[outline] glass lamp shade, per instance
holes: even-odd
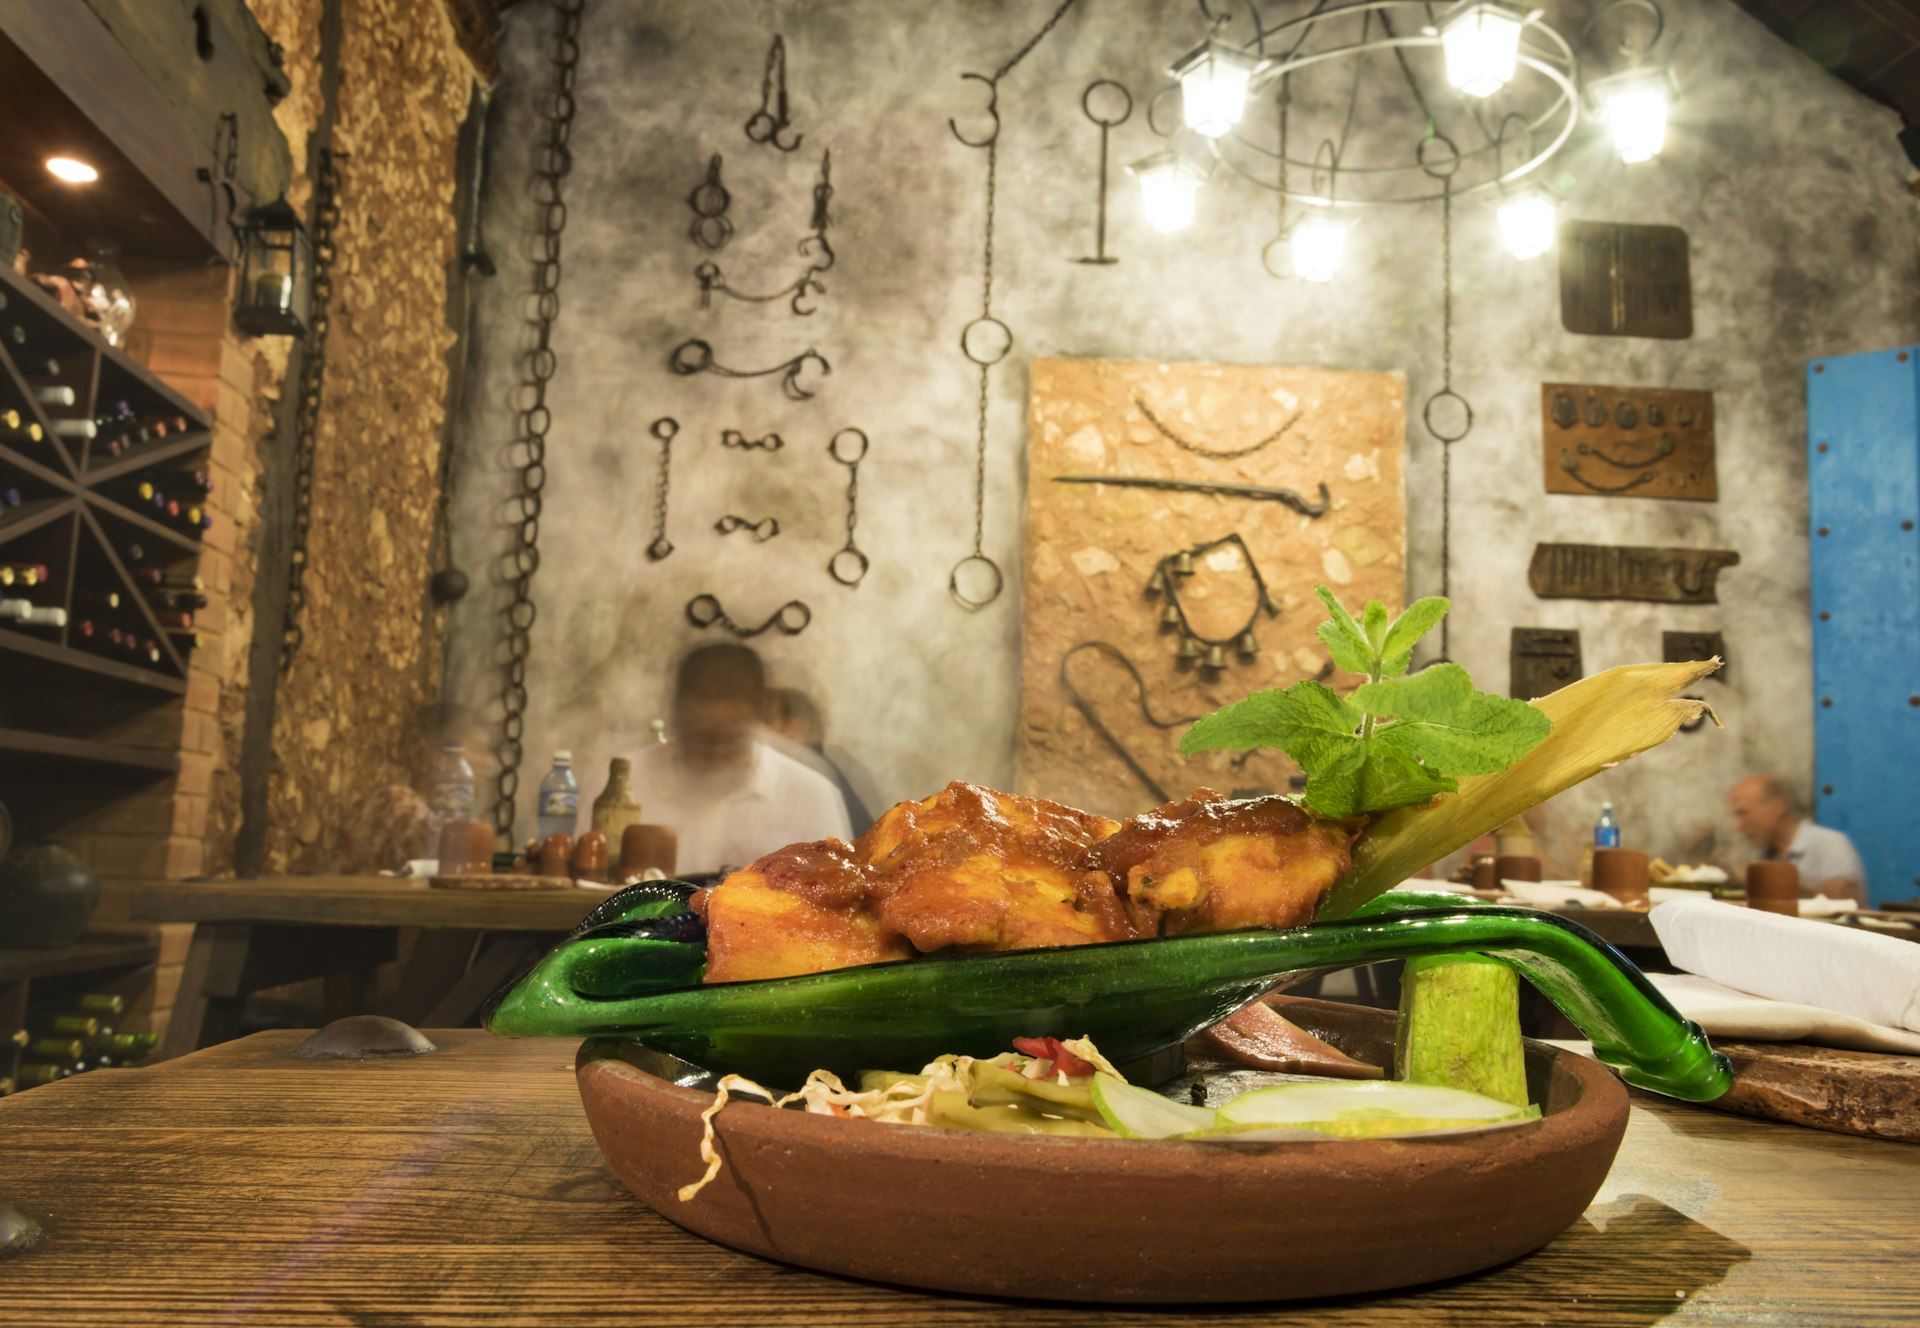
[[[1167,150],[1135,163],[1127,169],[1139,182],[1143,206],[1147,219],[1156,231],[1169,234],[1184,229],[1193,219],[1195,194],[1207,175],[1198,167],[1175,151]]]
[[[1522,261],[1541,256],[1553,247],[1557,232],[1557,203],[1538,191],[1528,191],[1502,203],[1497,214],[1502,243],[1511,256]]]
[[[243,253],[239,300],[234,322],[251,336],[302,335],[307,331],[313,266],[310,241],[296,213],[284,199],[253,210],[241,231]]]
[[[1221,42],[1209,41],[1181,60],[1169,71],[1181,84],[1184,121],[1188,127],[1209,138],[1220,138],[1232,130],[1242,118],[1251,78],[1263,62],[1241,50]]]
[[[1441,20],[1439,28],[1447,76],[1452,87],[1471,97],[1488,97],[1508,84],[1515,74],[1525,13],[1512,5],[1490,0],[1467,0],[1451,9]]]
[[[1643,163],[1659,155],[1663,148],[1671,103],[1671,83],[1663,66],[1647,66],[1612,75],[1593,84],[1592,93],[1622,163],[1631,164]]]
[[[1296,274],[1307,282],[1324,283],[1331,281],[1338,272],[1342,264],[1349,224],[1328,212],[1317,212],[1301,220],[1293,230],[1290,246]]]

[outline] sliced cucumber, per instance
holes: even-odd
[[[1161,1139],[1212,1129],[1217,1123],[1215,1110],[1175,1102],[1147,1089],[1128,1084],[1115,1076],[1102,1073],[1095,1076],[1091,1089],[1092,1100],[1105,1124],[1123,1137]]]
[[[1277,1085],[1241,1094],[1217,1109],[1220,1125],[1254,1125],[1304,1129],[1338,1137],[1365,1138],[1517,1123],[1538,1117],[1537,1107],[1520,1108],[1477,1093],[1442,1086],[1391,1081],[1343,1081],[1335,1083]]]

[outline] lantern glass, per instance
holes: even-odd
[[[1320,211],[1303,218],[1293,230],[1290,245],[1296,275],[1305,280],[1317,283],[1330,282],[1339,271],[1343,261],[1348,224],[1328,211]]]
[[[1497,212],[1502,244],[1513,258],[1525,261],[1540,256],[1553,247],[1557,232],[1557,204],[1553,199],[1537,191],[1528,191],[1503,202]]]
[[[1181,84],[1184,120],[1188,127],[1209,138],[1220,138],[1232,130],[1241,120],[1251,79],[1262,61],[1226,43],[1209,41],[1183,59],[1170,72]]]
[[[1454,88],[1472,97],[1487,97],[1505,87],[1515,75],[1525,14],[1515,7],[1490,0],[1466,0],[1443,17],[1439,26],[1448,80]]]
[[[1135,163],[1127,169],[1139,181],[1143,207],[1150,226],[1162,233],[1172,233],[1185,229],[1193,219],[1198,188],[1206,177],[1202,170],[1175,151],[1168,150]]]
[[[308,326],[312,276],[312,256],[309,238],[292,207],[282,200],[254,210],[242,231],[243,249],[240,300],[234,319],[250,335],[303,335]]]
[[[1644,66],[1602,79],[1593,85],[1593,94],[1622,163],[1637,164],[1659,156],[1664,146],[1671,104],[1671,83],[1663,66]]]

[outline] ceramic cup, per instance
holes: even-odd
[[[627,827],[622,835],[618,870],[622,880],[630,879],[650,868],[659,870],[667,877],[673,877],[677,866],[677,833],[673,827],[655,824],[640,824]]]
[[[1650,878],[1647,853],[1637,850],[1603,847],[1594,849],[1592,863],[1592,887],[1611,896],[1626,905],[1644,907],[1648,904],[1650,896]]]
[[[1747,867],[1747,903],[1749,907],[1791,916],[1799,916],[1798,903],[1800,896],[1800,880],[1798,867],[1789,861],[1754,861]]]
[[[563,833],[556,833],[547,837],[540,845],[536,867],[537,874],[546,877],[569,877],[571,873],[571,863],[573,852],[573,836]]]
[[[1472,867],[1472,884],[1474,888],[1482,890],[1491,890],[1497,887],[1498,883],[1494,868],[1495,860],[1492,855],[1483,855],[1474,859]]]
[[[585,831],[576,840],[572,861],[572,875],[575,880],[604,883],[608,876],[608,847],[606,835],[597,831]]]
[[[1536,856],[1526,856],[1502,855],[1495,858],[1493,872],[1495,883],[1506,880],[1515,880],[1527,882],[1540,882],[1543,878],[1541,860]]]

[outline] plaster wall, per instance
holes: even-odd
[[[1273,195],[1218,179],[1203,192],[1195,226],[1170,238],[1150,232],[1120,166],[1159,148],[1143,111],[1167,61],[1200,36],[1200,17],[1184,0],[1078,5],[1002,84],[994,307],[1017,340],[990,382],[984,547],[1008,574],[1007,594],[975,614],[947,597],[948,568],[971,547],[976,371],[958,350],[959,329],[979,312],[985,156],[954,141],[947,118],[978,134],[983,96],[960,72],[998,68],[1052,12],[1049,3],[719,0],[701,5],[587,0],[554,384],[519,830],[532,830],[531,791],[557,746],[582,754],[586,797],[599,790],[606,752],[660,713],[671,659],[699,639],[682,606],[703,591],[754,623],[794,597],[814,610],[804,634],[757,638],[777,674],[815,693],[873,802],[920,795],[955,777],[1011,786],[1017,695],[1026,364],[1036,354],[1394,370],[1408,377],[1409,596],[1440,590],[1440,449],[1417,420],[1442,371],[1438,205],[1369,213],[1352,235],[1345,271],[1328,287],[1268,275],[1259,254],[1276,229]],[[1707,689],[1727,729],[1684,737],[1538,816],[1548,851],[1570,855],[1602,796],[1613,797],[1632,842],[1672,857],[1730,847],[1723,791],[1744,772],[1775,768],[1805,787],[1812,767],[1804,473],[1803,362],[1914,338],[1917,245],[1895,122],[1722,0],[1668,0],[1665,50],[1686,88],[1664,157],[1624,168],[1588,124],[1548,172],[1570,218],[1676,224],[1690,233],[1695,332],[1689,341],[1580,337],[1561,330],[1555,260],[1515,263],[1500,250],[1486,201],[1455,205],[1454,383],[1476,410],[1474,431],[1454,448],[1451,652],[1490,690],[1505,691],[1510,627],[1580,628],[1588,671],[1658,655],[1663,628],[1724,630],[1733,669]],[[530,167],[550,86],[555,12],[533,3],[509,10],[490,148],[486,233],[501,271],[481,292],[454,497],[453,554],[477,588],[450,616],[449,693],[497,717],[511,404],[529,334]],[[1539,466],[1540,381],[1697,386],[1717,393],[1720,499],[1717,505],[1544,496]],[[1525,570],[1537,540],[1738,548],[1716,609],[1534,599]],[[792,279],[821,146],[833,149],[834,266],[816,316],[794,319],[779,304],[699,306],[686,195],[721,151],[737,235],[717,259],[740,287],[769,290]],[[1080,113],[1081,89],[1103,76],[1131,86],[1137,110],[1114,134],[1108,268],[1073,263],[1091,250],[1097,132]],[[814,401],[788,402],[773,379],[677,378],[666,370],[671,347],[697,335],[728,365],[758,368],[816,346],[833,364]],[[844,538],[845,473],[824,455],[829,436],[850,424],[874,440],[860,477],[860,541],[874,568],[855,591],[829,581],[824,564]],[[784,32],[798,151],[787,156],[745,140],[769,37]],[[669,531],[677,552],[648,562],[658,452],[646,426],[663,414],[677,418]],[[711,532],[721,514],[778,515],[783,533],[763,546]],[[724,428],[788,439],[773,455],[721,449]],[[1578,33],[1587,5],[1548,6],[1561,31]],[[1358,120],[1408,114],[1368,93]]]

